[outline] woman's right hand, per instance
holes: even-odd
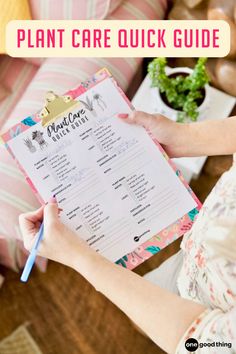
[[[188,151],[187,141],[186,137],[188,136],[189,124],[177,123],[171,120],[160,114],[150,114],[140,111],[134,111],[130,114],[120,114],[117,116],[124,121],[130,124],[136,124],[141,125],[152,133],[153,135],[163,147],[167,154],[171,157],[180,157],[185,156]]]
[[[23,238],[25,248],[29,251],[32,249],[41,223],[44,222],[44,234],[38,251],[38,255],[61,263],[73,267],[81,253],[85,253],[88,251],[90,253],[94,252],[76,233],[72,231],[60,221],[59,215],[60,211],[56,199],[52,198],[48,203],[37,210],[20,215],[19,220],[20,228]]]

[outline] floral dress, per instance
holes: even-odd
[[[196,353],[212,353],[216,354],[227,353],[236,353],[236,156],[234,156],[234,163],[230,170],[225,173],[218,182],[215,187],[206,200],[192,229],[184,237],[181,246],[183,253],[183,265],[180,271],[177,282],[178,289],[181,297],[198,302],[206,306],[207,310],[202,313],[190,326],[180,341],[176,350],[176,354],[182,354],[191,352],[186,349],[186,340],[190,338],[195,338],[198,342],[198,348]]]

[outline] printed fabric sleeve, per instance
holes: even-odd
[[[208,309],[201,314],[190,326],[181,339],[176,349],[175,354],[189,354],[190,350],[187,350],[188,342],[186,345],[186,341],[190,338],[193,338],[197,340],[198,344],[198,348],[196,353],[201,354],[211,353],[212,354],[224,353],[231,354],[236,353],[236,306],[230,310],[225,312],[219,309],[213,309],[215,310]]]

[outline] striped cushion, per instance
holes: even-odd
[[[1,210],[0,217],[0,263],[13,269],[16,270],[24,264],[27,253],[22,246],[21,237],[18,221],[19,214],[36,208],[40,205],[31,191],[29,186],[26,183],[24,177],[14,161],[9,158],[9,154],[3,146],[0,146],[0,206]],[[38,257],[37,264],[41,270],[45,270],[46,262],[39,258]]]
[[[63,20],[102,19],[108,18],[113,19],[154,19],[163,19],[167,8],[167,0],[89,0],[29,0],[30,4],[32,16],[33,19],[54,20]]]
[[[106,16],[112,12],[121,4],[122,0],[49,0],[29,0],[30,4],[32,16],[33,19],[44,20],[69,20],[92,19],[105,19]]]
[[[106,66],[112,73],[122,88],[126,90],[130,84],[142,60],[142,58],[49,58],[45,60],[41,67],[37,70],[36,66],[28,64],[23,65],[20,60],[16,59],[17,65],[18,75],[16,75],[16,70],[11,74],[11,58],[10,63],[6,63],[8,66],[3,74],[6,80],[9,76],[13,82],[13,77],[17,77],[13,92],[19,90],[17,97],[21,96],[21,98],[13,111],[9,114],[10,108],[5,108],[6,114],[2,116],[2,122],[6,116],[9,116],[3,127],[2,132],[7,129],[20,120],[34,112],[40,110],[44,102],[44,96],[46,91],[53,90],[58,94],[62,94],[74,87],[87,78],[102,67]],[[9,241],[9,237],[14,238],[19,238],[18,215],[22,212],[36,208],[38,203],[30,189],[24,180],[15,163],[4,149],[0,147],[0,234],[5,244],[4,253],[0,258],[13,268],[23,264],[24,260],[17,244],[16,241]],[[111,19],[160,19],[164,17],[166,5],[166,0],[145,0],[141,1],[133,0],[124,0],[120,6],[106,18]],[[44,2],[47,7],[56,1],[31,1],[31,5],[34,2],[33,16],[36,16],[36,10],[39,11]],[[28,83],[30,76],[35,76],[26,89],[20,83],[23,81]],[[42,270],[45,266],[45,263],[39,259],[38,263]],[[40,18],[48,18],[42,9],[41,11]],[[70,1],[65,2],[74,6],[78,6],[77,2]],[[57,10],[57,18],[64,15]],[[21,73],[20,66],[25,72],[23,76]],[[52,4],[47,11],[52,11]],[[113,7],[118,3],[112,1]],[[9,247],[8,255],[4,255]],[[95,2],[85,1],[89,4]],[[93,10],[90,9],[90,17]],[[98,17],[98,9],[95,11]],[[79,3],[85,3],[81,0]],[[16,103],[16,99],[12,101]]]
[[[4,100],[8,95],[9,97],[10,91],[4,86],[6,85],[0,84],[0,102]]]
[[[24,61],[31,63],[37,66],[38,67],[42,65],[45,59],[43,58],[24,58]]]
[[[118,7],[116,11],[107,17],[113,20],[148,20],[163,19],[165,16],[165,12],[167,8],[167,0],[145,0],[141,1],[137,0],[125,0],[120,7]]]
[[[21,59],[12,58],[7,56],[0,56],[0,80],[4,85],[10,92],[11,94],[7,96],[4,100],[0,102],[0,130],[3,125],[5,121],[9,118],[11,112],[21,97],[27,86],[31,81],[35,74],[38,68],[31,64],[26,62]]]

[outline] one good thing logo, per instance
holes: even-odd
[[[197,340],[193,338],[188,338],[190,339],[186,340],[185,345],[186,350],[188,350],[190,352],[194,352],[198,349],[199,345],[199,344]]]
[[[223,342],[219,341],[213,342],[198,342],[196,339],[192,338],[188,338],[190,339],[186,340],[185,345],[186,350],[190,352],[194,352],[199,348],[232,348],[232,343],[230,342]]]

